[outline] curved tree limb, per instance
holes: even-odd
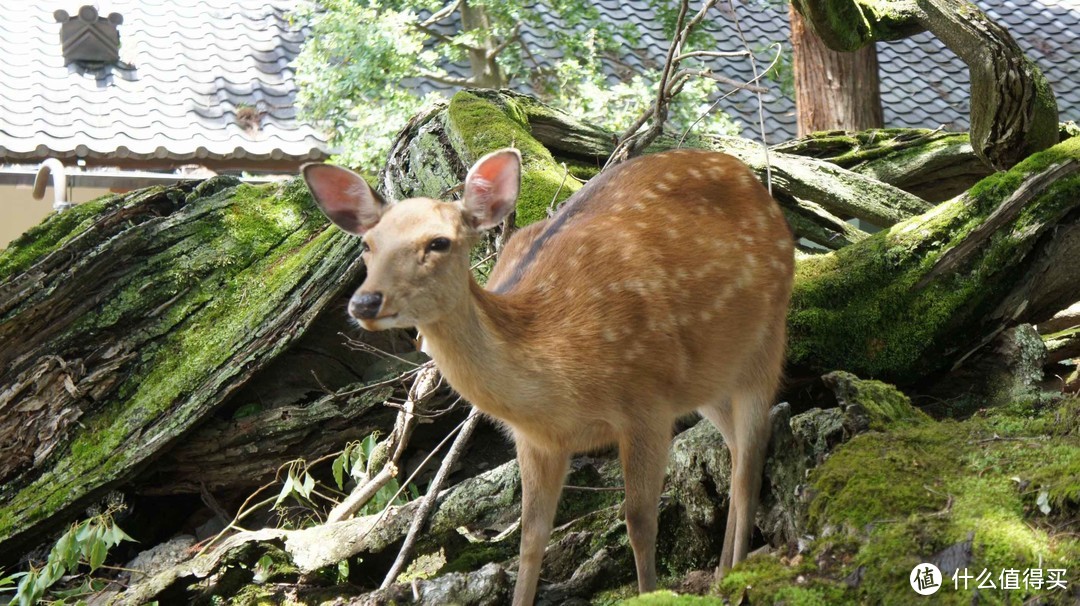
[[[968,0],[794,0],[795,6],[823,40],[834,50],[853,51],[873,42],[899,39],[925,29],[930,31],[968,65],[971,82],[971,142],[976,155],[996,170],[1008,169],[1024,158],[1057,142],[1058,114],[1054,95],[1040,70],[1023,53],[1010,35]]]

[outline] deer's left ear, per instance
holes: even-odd
[[[302,166],[302,174],[316,202],[327,217],[342,230],[354,235],[362,235],[377,224],[388,205],[366,182],[360,175],[348,169],[334,165],[313,163]]]
[[[519,192],[521,176],[521,156],[517,149],[506,148],[487,154],[475,163],[466,176],[464,197],[462,202],[467,216],[473,227],[479,230],[487,230],[497,225],[514,209]]]

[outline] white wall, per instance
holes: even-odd
[[[30,228],[38,224],[51,212],[54,197],[53,188],[49,187],[43,200],[33,200],[31,186],[0,185],[0,248],[6,247],[9,243]],[[77,187],[71,189],[74,202],[88,201],[110,193],[108,189]]]

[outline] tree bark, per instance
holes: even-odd
[[[833,51],[809,28],[794,6],[790,4],[789,9],[797,115],[797,128],[799,137],[815,132],[840,130],[860,131],[884,126],[876,47],[871,43],[851,53]]]

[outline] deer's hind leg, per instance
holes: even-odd
[[[768,412],[772,397],[771,390],[768,394],[737,392],[713,405],[700,408],[699,412],[717,427],[723,437],[731,455],[732,467],[728,514],[718,576],[746,557],[753,530],[770,430]]]

